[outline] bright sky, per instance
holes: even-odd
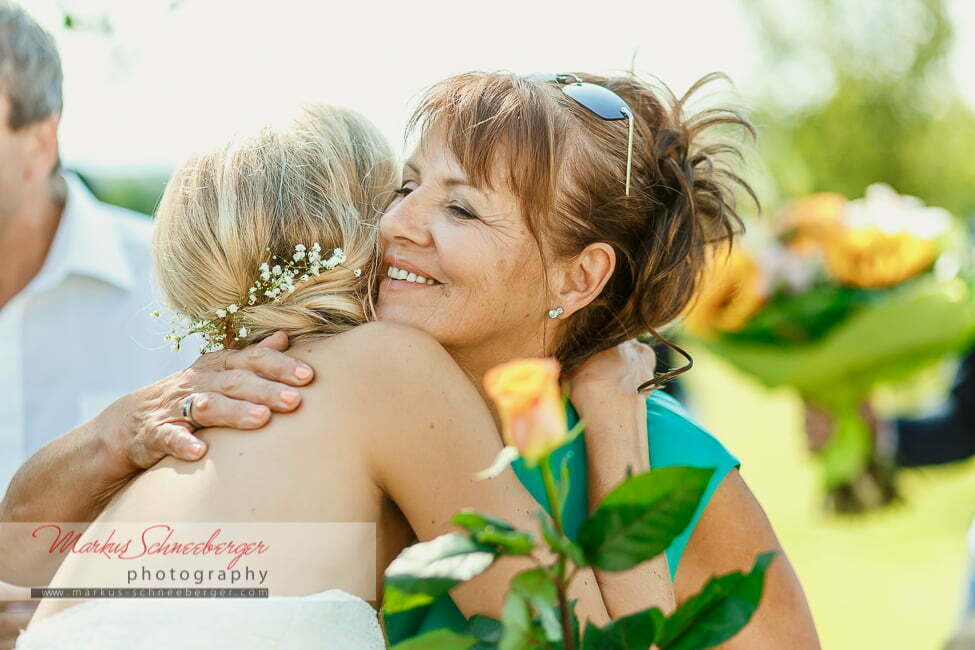
[[[448,2],[379,3],[374,0],[349,0],[333,3],[286,0],[253,3],[210,0],[186,0],[170,10],[170,0],[24,0],[24,4],[59,41],[65,72],[65,110],[62,123],[62,154],[67,163],[86,167],[169,168],[179,163],[189,152],[224,138],[228,132],[271,117],[304,100],[351,106],[371,118],[397,146],[413,99],[428,85],[453,73],[476,69],[507,69],[521,73],[568,70],[604,72],[628,68],[634,55],[637,69],[651,72],[680,92],[701,75],[718,69],[731,75],[745,98],[756,82],[751,71],[758,69],[753,35],[737,0],[680,3],[655,0],[580,3],[496,0],[490,3]],[[956,74],[975,104],[975,71],[959,62],[975,60],[975,2],[952,0],[958,38]],[[83,23],[107,14],[113,25],[112,35],[62,28],[64,7]]]

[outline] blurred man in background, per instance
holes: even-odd
[[[118,396],[189,365],[193,349],[178,356],[160,348],[159,323],[149,318],[154,304],[150,273],[151,220],[145,216],[98,202],[76,175],[62,173],[59,162],[58,129],[62,106],[62,75],[60,59],[53,38],[19,7],[0,0],[0,496],[21,463],[46,443],[92,417]],[[8,600],[26,592],[0,583],[0,649],[12,647],[18,632],[28,621],[32,606]]]

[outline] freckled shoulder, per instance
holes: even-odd
[[[292,348],[292,353],[309,363],[315,369],[316,379],[311,388],[313,394],[318,391],[339,392],[354,402],[380,404],[387,408],[402,406],[417,408],[416,399],[427,401],[448,390],[475,391],[468,378],[439,343],[427,333],[411,327],[394,323],[374,322],[357,327],[350,331],[324,340],[299,342]]]
[[[300,342],[293,346],[292,353],[314,365],[317,360],[322,368],[316,372],[363,378],[371,374],[391,372],[408,368],[420,373],[426,368],[442,365],[456,366],[449,355],[435,339],[423,331],[404,325],[374,321],[328,339]],[[339,362],[350,365],[338,366]]]
[[[471,381],[438,342],[424,332],[405,326],[387,323],[371,323],[326,340],[297,345],[294,351],[316,369],[316,380],[303,392],[305,402],[301,409],[312,427],[327,422],[328,436],[340,436],[361,451],[378,485],[387,485],[397,480],[401,473],[450,465],[465,453],[475,459],[464,475],[468,477],[488,465],[501,446],[490,412]],[[430,450],[441,446],[445,439],[451,439],[450,454],[438,459]],[[480,436],[471,436],[472,431],[487,432]]]

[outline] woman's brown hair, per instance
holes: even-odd
[[[633,75],[610,77],[575,73],[581,80],[610,88],[628,104],[634,115],[632,182],[629,197],[624,192],[627,152],[627,122],[603,120],[564,94],[558,85],[505,73],[465,73],[440,82],[427,92],[410,123],[410,130],[438,128],[474,184],[492,187],[502,182],[517,196],[529,227],[542,252],[564,258],[575,256],[591,243],[604,242],[614,247],[617,267],[598,298],[571,316],[555,354],[568,371],[593,354],[635,337],[651,334],[675,348],[655,331],[679,317],[693,296],[711,244],[730,240],[744,228],[734,203],[738,189],[756,198],[747,183],[734,171],[731,162],[742,158],[737,146],[725,137],[729,128],[755,135],[750,123],[732,108],[716,108],[686,115],[686,105],[704,86],[722,76],[715,73],[702,78],[679,99],[665,88],[657,89]],[[656,379],[656,384],[678,373],[672,372]],[[496,169],[507,170],[497,178]]]

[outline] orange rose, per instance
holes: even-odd
[[[515,447],[528,466],[533,466],[568,440],[567,419],[561,396],[559,384],[560,365],[554,358],[515,360],[492,368],[485,376],[484,383],[488,394],[496,404],[502,423],[502,434],[506,445]]]

